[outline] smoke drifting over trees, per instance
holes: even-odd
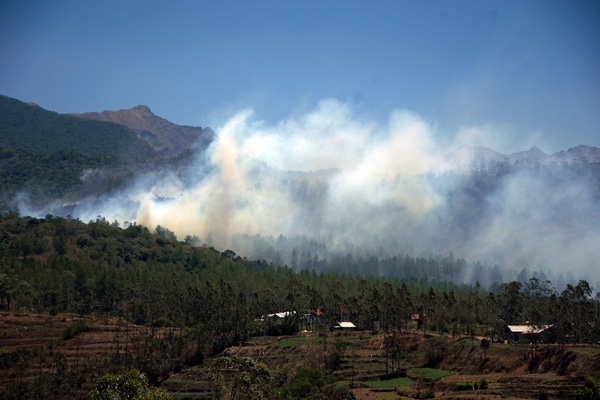
[[[73,206],[71,215],[84,221],[95,219],[100,214],[108,220],[133,221],[151,227],[159,225],[167,227],[179,237],[196,234],[201,241],[222,248],[230,248],[235,234],[308,238],[322,244],[320,258],[326,258],[328,253],[394,255],[404,253],[450,254],[518,271],[524,268],[549,274],[570,273],[584,277],[594,277],[595,263],[600,257],[600,166],[597,149],[578,148],[549,156],[536,149],[507,156],[466,142],[465,138],[483,138],[497,144],[502,135],[487,127],[463,130],[454,137],[443,135],[438,127],[407,111],[393,112],[384,126],[355,115],[350,105],[325,99],[313,111],[270,126],[254,118],[250,110],[241,111],[216,130],[216,137],[208,150],[197,154],[193,163],[187,167],[148,174],[140,177],[125,190],[102,198],[83,199]],[[45,210],[20,210],[25,214],[51,212],[54,205]],[[281,261],[292,265],[292,254],[286,250]],[[245,254],[234,248],[241,256],[253,257],[261,254]]]

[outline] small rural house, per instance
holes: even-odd
[[[345,331],[349,331],[356,330],[357,329],[355,325],[351,322],[345,321],[347,322],[339,322],[334,325],[334,329],[339,330]]]
[[[295,316],[296,312],[297,311],[284,311],[286,312],[281,312],[269,314],[261,316],[260,320],[271,319],[282,319],[289,318]]]
[[[505,338],[508,340],[518,341],[523,340],[528,340],[532,343],[537,343],[541,341],[554,341],[555,337],[551,339],[550,330],[552,327],[552,325],[533,325],[526,324],[522,325],[507,325],[505,332]]]

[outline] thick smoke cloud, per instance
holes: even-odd
[[[600,208],[598,204],[597,181],[591,175],[556,165],[540,172],[539,168],[518,168],[504,171],[487,160],[481,165],[473,148],[455,149],[473,138],[479,146],[486,140],[504,150],[515,143],[515,133],[501,126],[469,127],[461,130],[453,137],[443,136],[435,126],[408,111],[394,111],[384,125],[362,120],[355,115],[350,105],[325,99],[312,112],[269,126],[254,118],[251,110],[242,111],[216,129],[216,138],[207,152],[198,155],[195,163],[184,171],[163,171],[141,177],[126,190],[111,197],[90,199],[77,203],[71,215],[86,222],[101,214],[108,220],[136,222],[152,228],[161,225],[171,230],[180,238],[191,234],[221,249],[229,248],[233,234],[303,236],[322,241],[330,248],[376,249],[392,254],[409,249],[418,254],[422,252],[448,254],[519,270],[525,268],[552,273],[571,271],[574,275],[593,276],[596,260],[600,259]],[[529,146],[532,138],[540,139],[539,133],[521,141]]]
[[[217,130],[217,138],[207,153],[200,156],[197,168],[211,167],[210,174],[180,191],[171,177],[155,182],[150,188],[142,183],[139,193],[134,190],[129,196],[140,202],[139,213],[131,219],[149,226],[164,225],[179,235],[194,234],[203,237],[224,238],[235,233],[291,236],[300,234],[323,239],[338,237],[350,228],[354,230],[353,235],[379,236],[382,222],[388,221],[384,206],[403,216],[400,222],[414,224],[424,216],[437,200],[425,177],[433,162],[434,148],[429,125],[415,115],[405,112],[394,113],[385,127],[353,120],[349,106],[333,100],[326,100],[309,114],[283,122],[273,127],[265,127],[262,123],[253,121],[251,111],[240,112]],[[156,197],[169,197],[171,200],[156,202]],[[223,241],[216,245],[227,246]]]

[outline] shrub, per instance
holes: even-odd
[[[94,389],[89,392],[88,397],[91,400],[119,400],[123,399],[142,400],[168,400],[172,398],[164,391],[149,386],[147,377],[143,374],[136,370],[130,370],[118,375],[113,375],[109,374],[105,375],[98,380]]]
[[[479,389],[484,390],[488,388],[488,383],[486,379],[484,378],[482,378],[479,383]]]
[[[426,390],[428,391],[421,392],[417,394],[417,399],[430,399],[435,398],[435,392],[432,390]]]
[[[474,388],[473,384],[469,382],[462,382],[456,384],[453,389],[455,391],[460,391],[473,390]]]
[[[93,324],[92,320],[88,318],[84,318],[76,321],[69,327],[62,331],[59,336],[59,340],[66,340],[70,339],[74,337],[78,334],[89,330]]]
[[[585,387],[577,391],[576,396],[576,400],[600,400],[600,373],[593,376],[586,377],[585,382]]]
[[[548,400],[551,398],[546,390],[539,390],[536,397],[539,400]]]

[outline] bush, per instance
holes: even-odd
[[[479,389],[484,390],[488,388],[488,383],[486,379],[484,378],[482,378],[479,383]]]
[[[536,397],[539,400],[549,400],[550,398],[549,394],[548,394],[547,390],[539,390]]]
[[[435,392],[432,390],[426,390],[428,391],[421,392],[417,394],[417,399],[430,399],[435,398]]]
[[[455,391],[462,391],[473,390],[474,388],[473,384],[469,382],[462,382],[456,384],[453,389]]]
[[[155,388],[149,386],[147,377],[142,373],[136,370],[130,370],[118,375],[113,375],[109,374],[105,375],[98,380],[94,389],[89,392],[88,398],[91,400],[119,400],[123,399],[142,400],[168,400],[172,398],[163,390]]]
[[[70,339],[74,337],[78,334],[89,330],[93,324],[93,320],[86,318],[75,321],[72,325],[61,332],[59,336],[59,340],[66,340]]]
[[[586,377],[585,382],[585,387],[577,391],[576,398],[578,400],[600,400],[600,373],[593,376]]]
[[[302,367],[297,370],[296,375],[287,387],[287,390],[290,395],[295,398],[305,398],[314,388],[319,389],[329,382],[328,377],[324,371],[314,368],[306,368]]]

